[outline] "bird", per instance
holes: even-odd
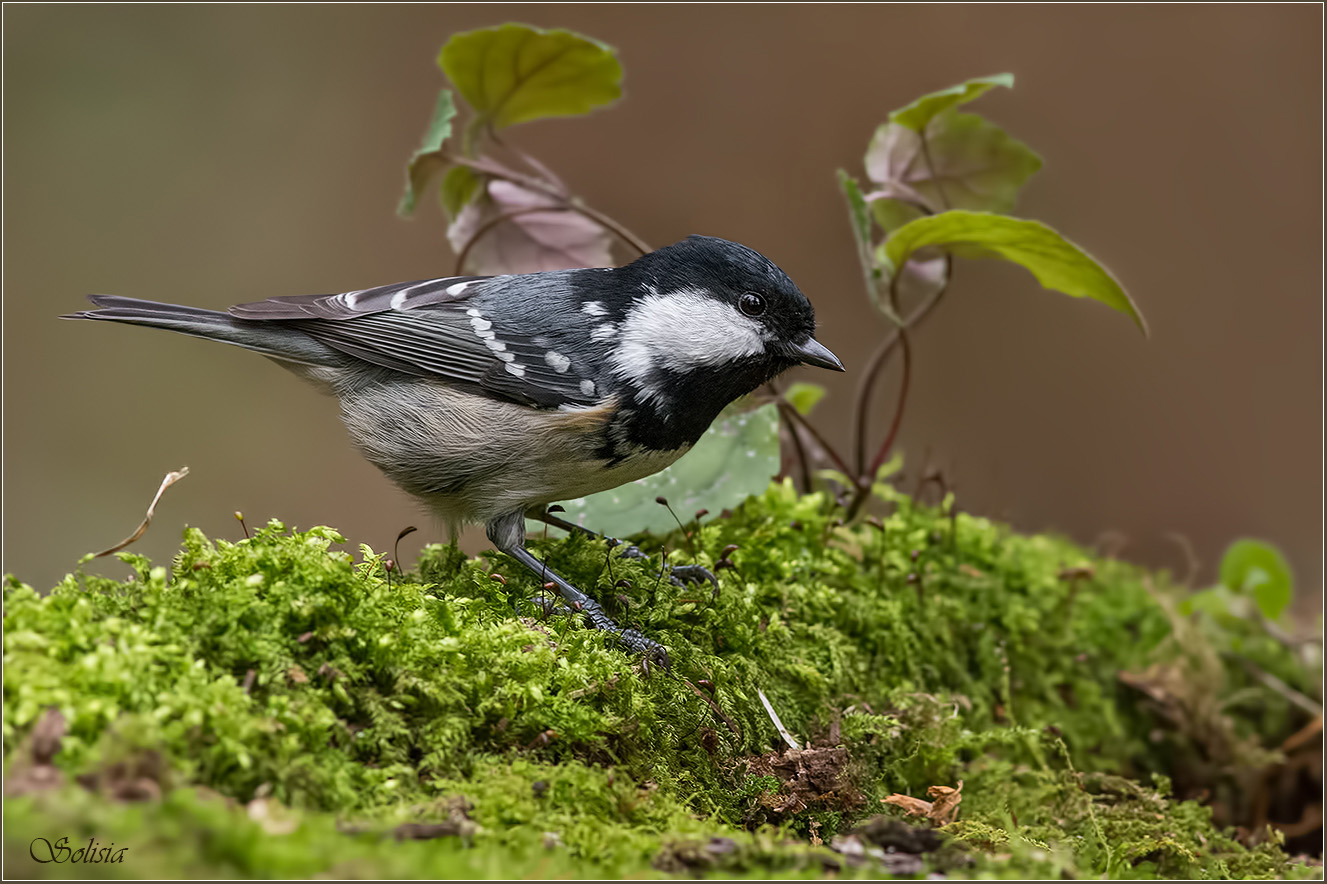
[[[367,460],[456,532],[465,524],[481,523],[494,546],[555,587],[568,607],[581,612],[592,627],[615,635],[625,648],[671,671],[666,648],[634,629],[619,627],[600,604],[526,550],[526,516],[572,528],[549,511],[548,505],[616,487],[660,471],[687,453],[726,406],[800,363],[843,372],[841,361],[817,339],[813,305],[784,271],[756,250],[721,238],[693,235],[620,266],[488,276],[454,276],[393,284],[329,295],[277,296],[219,311],[111,295],[88,295],[95,308],[60,318],[117,322],[169,330],[254,350],[336,397],[352,442]],[[704,568],[692,568],[687,577],[707,576]]]

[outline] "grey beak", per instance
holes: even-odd
[[[841,372],[845,370],[839,359],[827,348],[812,337],[808,337],[805,341],[790,348],[790,354],[798,359],[801,363],[820,367]]]

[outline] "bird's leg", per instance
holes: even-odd
[[[672,671],[667,651],[662,645],[647,638],[637,630],[619,627],[608,615],[601,605],[538,559],[525,548],[525,513],[517,511],[491,520],[487,526],[487,536],[497,548],[513,558],[545,582],[552,582],[563,599],[573,610],[584,614],[592,627],[616,635],[628,650],[643,654],[647,671],[651,662],[661,666],[667,671]]]
[[[568,532],[580,533],[605,540],[611,546],[625,546],[620,554],[622,558],[648,559],[647,555],[636,546],[596,532],[555,515],[543,507],[534,507],[526,512],[527,517]],[[681,586],[685,583],[698,583],[708,580],[717,592],[719,586],[717,578],[710,570],[700,565],[677,565],[670,568],[669,579],[674,585]]]

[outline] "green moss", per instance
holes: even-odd
[[[765,495],[671,543],[671,556],[713,565],[725,545],[738,544],[718,594],[661,580],[655,562],[619,559],[600,541],[579,537],[533,543],[555,568],[604,599],[615,616],[667,645],[677,677],[645,672],[609,638],[531,603],[537,584],[507,559],[468,560],[452,547],[426,548],[415,575],[389,575],[367,547],[356,564],[331,529],[291,532],[275,521],[242,542],[210,541],[191,529],[170,571],[122,553],[137,575],[125,582],[74,574],[44,597],[10,578],[5,589],[4,737],[8,762],[50,705],[68,721],[57,766],[84,778],[148,751],[164,757],[163,800],[132,808],[73,786],[6,803],[6,855],[19,857],[43,831],[125,840],[143,864],[97,867],[101,874],[149,875],[618,876],[657,872],[765,876],[857,871],[822,846],[885,807],[880,800],[895,791],[921,797],[929,785],[965,783],[959,821],[945,828],[969,857],[949,874],[1251,877],[1289,874],[1297,869],[1274,843],[1248,850],[1217,829],[1207,809],[1137,785],[1193,754],[1194,733],[1169,727],[1118,675],[1206,665],[1211,698],[1258,690],[1241,667],[1210,651],[1171,610],[1172,591],[1122,563],[1095,559],[1063,540],[1020,536],[983,519],[926,509],[890,493],[894,512],[880,524],[842,527],[824,501],[775,484]],[[1281,695],[1263,691],[1259,718],[1219,717],[1235,759],[1285,738],[1298,720]],[[338,822],[379,832],[454,815],[460,795],[475,830],[418,844],[338,831]],[[1311,685],[1317,674],[1241,625],[1215,624],[1290,685]],[[756,694],[761,691],[801,742],[843,747],[791,763],[771,753],[783,743]],[[257,798],[293,815],[294,832],[274,834],[241,807]]]

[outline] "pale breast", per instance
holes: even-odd
[[[665,452],[634,449],[610,463],[601,456],[605,433],[616,403],[583,408],[537,409],[495,400],[444,384],[410,379],[341,392],[343,420],[362,454],[403,490],[416,497],[451,525],[486,521],[509,512],[607,490],[657,472],[682,457],[687,447]]]

